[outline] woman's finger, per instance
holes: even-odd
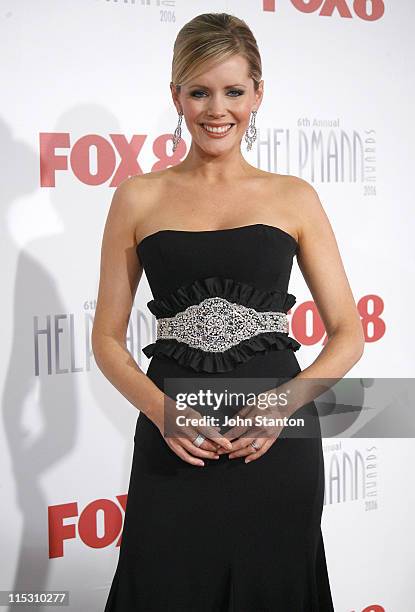
[[[276,440],[277,439],[271,440],[273,439],[267,439],[266,441],[258,450],[251,453],[246,457],[245,462],[246,463],[248,463],[257,459],[263,455],[264,455],[267,450],[273,445]]]
[[[217,429],[213,427],[208,426],[204,426],[199,428],[199,432],[207,438],[211,439],[212,443],[228,451],[233,449],[233,444],[223,435],[219,434],[219,428]]]
[[[219,456],[216,450],[206,450],[201,447],[203,446],[197,446],[187,438],[183,438],[178,440],[185,448],[187,450],[192,454],[200,457],[213,458],[218,458]],[[203,444],[207,443],[205,441]]]
[[[268,431],[258,427],[253,428],[246,428],[244,435],[238,438],[232,442],[232,448],[231,452],[239,450],[247,446],[247,442],[249,443],[254,440],[264,438],[264,439],[273,437]],[[218,452],[221,453],[220,454],[224,452],[221,448]]]
[[[193,445],[198,435],[202,435],[206,439],[198,446],[206,450],[215,451],[219,448],[225,448],[229,450],[233,449],[231,443],[219,434],[219,430],[213,427],[205,426],[199,428],[198,430],[190,426],[181,428],[179,435],[173,436],[177,438],[187,438]],[[221,439],[223,443],[220,443]]]
[[[170,439],[168,443],[172,450],[182,459],[190,464],[200,466],[204,466],[205,464],[203,460],[193,456],[186,451],[184,447],[173,439]]]
[[[202,415],[192,408],[188,407],[181,416],[185,418],[185,424],[178,424],[176,418],[172,418],[174,413],[170,410],[170,418],[169,422],[172,429],[171,436],[176,438],[185,437],[193,441],[197,436],[200,433],[211,442],[206,444],[212,451],[216,448],[214,445],[221,447],[228,450],[232,450],[232,443],[221,434],[220,433],[220,428],[206,425],[199,425],[199,420]],[[195,421],[195,423],[190,423],[191,419]],[[209,444],[213,444],[212,448]]]
[[[234,450],[229,454],[229,458],[234,458],[244,456],[253,452],[254,452],[254,448],[252,446],[252,442],[256,442],[258,446],[262,443],[256,438],[244,438],[239,441],[238,448]]]
[[[237,451],[233,452],[229,454],[229,458],[231,459],[239,457],[245,457],[249,458],[249,460],[258,458],[264,454],[276,440],[278,438],[254,438],[256,439],[251,439],[249,443],[242,447]],[[258,449],[256,451],[251,444],[254,440]]]

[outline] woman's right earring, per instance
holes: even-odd
[[[181,138],[181,126],[183,115],[182,111],[179,114],[179,118],[178,123],[174,132],[173,139],[173,151],[174,153],[176,149],[179,142]]]

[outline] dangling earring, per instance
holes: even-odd
[[[183,116],[183,112],[179,112],[179,118],[177,126],[174,132],[173,139],[173,151],[174,153],[176,149],[178,144],[181,139],[181,124]]]
[[[255,119],[257,112],[258,111],[254,110],[252,112],[251,120],[245,133],[245,140],[247,143],[247,151],[251,151],[252,145],[256,138],[257,131],[255,125]]]

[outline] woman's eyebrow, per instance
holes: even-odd
[[[232,84],[234,85],[229,85],[224,87],[224,89],[230,88],[233,87],[245,87],[245,85],[241,84]],[[207,89],[209,89],[210,88],[205,85],[197,84],[192,84],[188,86],[191,87],[201,87]]]

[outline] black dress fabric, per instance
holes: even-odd
[[[246,465],[242,457],[230,459],[225,453],[218,459],[204,459],[205,466],[195,466],[178,457],[168,445],[153,422],[142,411],[138,415],[134,440],[134,450],[119,557],[104,612],[334,612],[321,527],[324,493],[324,467],[321,435],[316,405],[312,402],[293,413],[295,417],[313,415],[312,434],[308,437],[295,436],[295,428],[284,428],[279,437],[263,456]],[[293,261],[298,245],[294,238],[283,230],[270,225],[256,224],[228,229],[199,231],[161,230],[144,238],[136,248],[154,297],[147,305],[156,318],[170,317],[210,297],[222,297],[229,301],[261,311],[288,312],[295,302],[295,296],[287,292]],[[142,349],[151,360],[146,374],[164,392],[166,379],[211,380],[294,378],[301,370],[294,352],[302,346],[287,333],[271,331],[247,338],[225,351],[205,351],[172,338],[160,338]]]

